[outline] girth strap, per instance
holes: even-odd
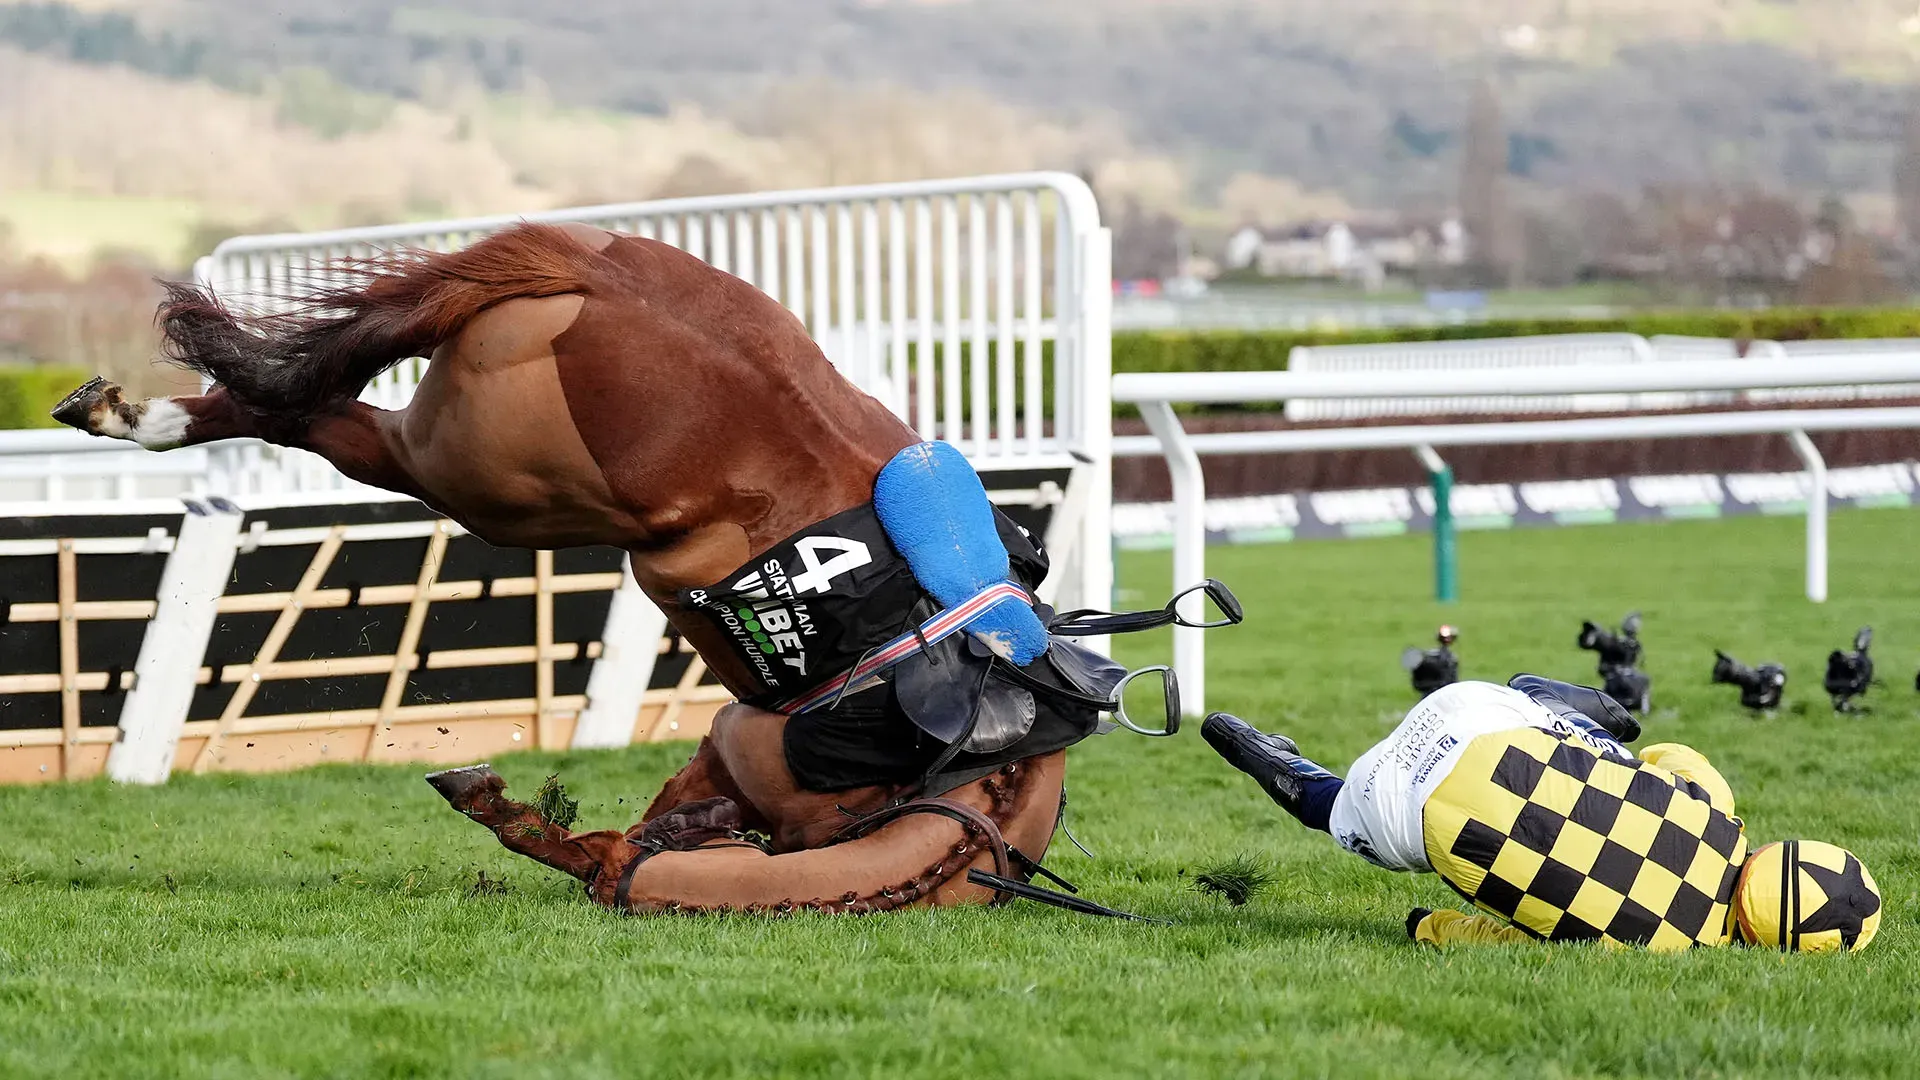
[[[662,849],[655,847],[644,847],[637,851],[634,856],[623,869],[617,883],[613,899],[617,910],[630,911],[630,891],[633,878],[640,866]]]
[[[1158,921],[1115,909],[1066,893],[1059,892],[1013,878],[1012,867],[1017,864],[1021,872],[1030,876],[1037,872],[1071,890],[1076,888],[1006,843],[997,825],[987,815],[966,804],[942,798],[914,800],[877,811],[845,827],[830,840],[830,844],[858,838],[904,816],[915,813],[936,813],[966,824],[971,824],[985,832],[995,856],[996,873],[969,868],[967,876],[969,883],[994,890],[996,904],[1008,897],[1025,898],[1078,913],[1146,922]]]
[[[668,851],[695,852],[728,849],[748,849],[771,855],[766,845],[748,840],[717,842],[709,841],[690,848],[674,848],[652,843],[644,843],[628,840],[638,850],[638,854],[628,862],[621,872],[613,899],[614,905],[620,911],[630,911],[630,890],[633,877],[641,865],[656,855]],[[598,872],[597,866],[593,874],[586,884],[590,894]]]

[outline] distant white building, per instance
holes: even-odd
[[[1456,217],[1432,224],[1411,226],[1397,221],[1315,221],[1271,229],[1248,225],[1230,234],[1222,254],[1222,267],[1231,270],[1251,270],[1263,277],[1349,280],[1377,286],[1388,274],[1413,272],[1424,267],[1462,265],[1467,257],[1467,233]]]
[[[1333,278],[1343,276],[1355,261],[1356,247],[1352,229],[1344,222],[1310,222],[1269,230],[1247,225],[1229,237],[1224,259],[1225,266],[1232,269],[1253,269],[1262,276],[1289,278]]]

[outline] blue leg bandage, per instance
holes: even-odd
[[[956,606],[989,586],[1011,580],[1009,556],[997,533],[991,504],[978,475],[960,451],[944,442],[927,442],[904,448],[881,469],[874,488],[875,512],[892,543],[907,562],[919,584],[944,607]],[[1040,656],[1048,647],[1047,631],[1031,608],[1013,599],[1000,601],[965,627],[1002,656],[1023,667]]]

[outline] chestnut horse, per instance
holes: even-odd
[[[99,378],[76,390],[53,414],[75,428],[160,450],[241,437],[317,452],[350,478],[418,498],[492,544],[538,548],[612,544],[628,551],[636,580],[736,696],[753,684],[722,631],[682,606],[683,590],[708,587],[806,526],[871,501],[880,467],[918,439],[894,414],[839,376],[791,312],[753,286],[667,244],[581,225],[519,225],[453,253],[403,252],[346,267],[351,284],[314,293],[288,314],[242,317],[199,286],[172,284],[158,314],[168,356],[212,380],[204,395],[133,402]],[[1009,763],[948,793],[938,813],[857,820],[912,793],[909,776],[835,792],[803,788],[783,751],[787,716],[735,702],[716,715],[712,733],[631,830],[574,834],[504,796],[504,782],[484,765],[430,777],[455,807],[494,831],[506,847],[580,878],[597,901],[632,910],[780,909],[785,904],[848,912],[990,899],[995,893],[966,880],[970,866],[1009,874],[1003,840],[1036,860],[1045,852],[1060,811],[1065,755],[1056,751]],[[408,407],[388,412],[355,400],[372,377],[413,355],[432,359]],[[771,837],[764,847],[739,840],[748,829]]]

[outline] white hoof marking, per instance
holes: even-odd
[[[165,450],[184,445],[192,419],[191,414],[170,399],[154,398],[144,403],[140,415],[131,428],[130,438],[148,450]]]

